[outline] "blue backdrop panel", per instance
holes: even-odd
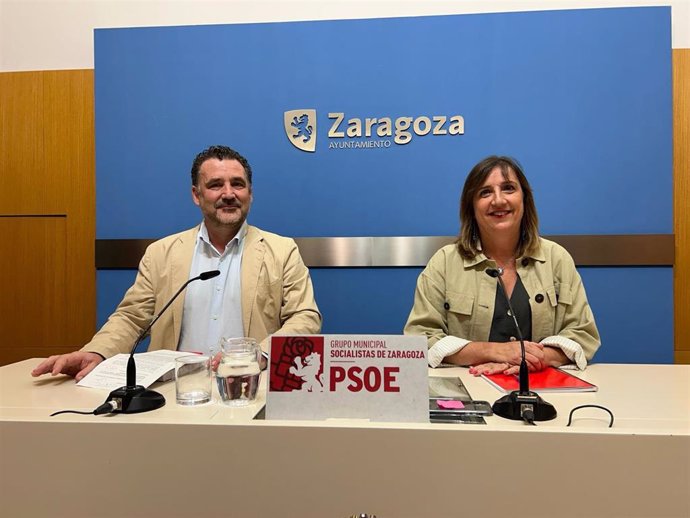
[[[588,268],[579,268],[602,339],[602,345],[595,358],[596,362],[619,363],[673,363],[673,300],[672,293],[673,277],[671,268]],[[318,304],[324,316],[323,333],[366,333],[397,334],[401,333],[412,305],[416,280],[422,268],[337,269],[319,268],[311,270]],[[101,270],[98,274],[98,326],[102,325],[134,280],[135,272],[125,271]],[[644,311],[635,301],[646,301]]]
[[[543,234],[631,234],[672,232],[672,148],[670,7],[655,7],[342,21],[96,30],[97,238],[156,238],[198,224],[201,215],[190,199],[189,167],[195,154],[212,143],[230,144],[248,157],[255,171],[251,224],[295,237],[338,236],[450,235],[457,233],[458,197],[465,176],[473,164],[490,153],[515,155],[522,163],[534,188]],[[605,343],[599,361],[672,361],[672,269],[593,268],[582,271]],[[419,269],[320,269],[312,271],[318,301],[325,318],[324,332],[399,332],[406,318]],[[330,112],[344,112],[345,118],[462,115],[466,126],[464,135],[414,135],[408,144],[396,145],[391,137],[329,139]],[[302,152],[291,144],[283,126],[283,113],[295,109],[315,109],[316,152]],[[99,271],[99,320],[109,313],[135,275],[131,272]],[[635,332],[629,328],[626,302],[642,298],[656,300]],[[333,143],[387,141],[391,147],[332,149]]]
[[[446,235],[456,233],[458,193],[469,168],[488,153],[513,154],[523,163],[535,190],[544,233],[672,233],[672,149],[670,8],[633,8],[394,19],[102,30],[96,30],[97,176],[97,238],[154,238],[192,226],[200,217],[189,199],[189,167],[195,154],[211,143],[226,143],[246,154],[255,169],[255,199],[251,219],[254,224],[293,236]],[[349,117],[463,115],[466,128],[463,136],[414,136],[410,143],[383,149],[329,149],[329,127],[328,112],[342,112]],[[283,112],[303,108],[317,109],[317,152],[301,152],[290,144],[283,128]]]

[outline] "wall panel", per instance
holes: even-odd
[[[263,24],[107,29],[95,30],[98,118],[98,239],[153,239],[197,224],[199,210],[189,201],[188,170],[192,156],[210,143],[229,143],[248,157],[254,170],[254,199],[250,219],[253,224],[282,234],[311,239],[390,239],[396,242],[409,236],[452,236],[457,230],[457,203],[464,176],[479,158],[494,153],[516,155],[524,165],[536,196],[542,232],[547,235],[595,235],[610,244],[609,235],[637,236],[670,235],[673,229],[672,114],[670,11],[667,7],[528,13]],[[618,262],[615,271],[591,271],[587,288],[604,337],[602,357],[623,362],[631,360],[627,337],[642,348],[634,360],[673,362],[673,269],[636,270]],[[397,272],[321,270],[313,276],[317,299],[324,315],[324,332],[385,330],[400,332],[412,301],[414,275],[399,280]],[[359,131],[357,123],[369,117],[409,122],[438,114],[463,115],[464,133],[403,132]],[[633,287],[653,301],[633,332],[626,302]],[[289,120],[297,114],[308,118],[313,153],[297,149]],[[243,83],[218,64],[230,61],[252,80]],[[361,313],[361,300],[372,301],[374,289],[381,300]],[[161,204],[152,205],[150,192],[140,185],[153,186]],[[296,60],[293,48],[310,49]],[[188,75],[191,69],[208,71],[204,76]],[[348,134],[336,119],[348,120]],[[645,356],[645,346],[660,354]]]
[[[3,295],[0,299],[2,353],[4,361],[17,361],[25,358],[23,349],[39,345],[50,346],[64,343],[68,333],[64,322],[69,309],[66,298],[66,287],[69,283],[66,273],[66,216],[49,216],[45,217],[0,217],[0,235],[12,245],[9,251],[0,255],[0,283],[3,287]]]
[[[43,151],[42,112],[43,82],[41,73],[10,73],[0,74],[0,172],[0,214],[32,213],[32,209],[39,209],[40,198],[31,194],[37,192],[37,185],[41,179]]]
[[[68,333],[65,343],[75,347],[80,346],[89,340],[95,331],[95,188],[93,71],[88,70],[44,72],[45,149],[48,165],[58,173],[61,184],[61,192],[64,197],[67,216],[66,223],[67,249],[66,275],[70,282],[66,287],[67,299],[76,309],[67,313],[65,323]]]
[[[673,54],[673,75],[674,173],[674,223],[675,245],[674,292],[675,340],[675,362],[690,364],[690,49],[674,49]]]
[[[0,282],[3,287],[3,295],[0,301],[0,365],[31,357],[44,356],[77,348],[90,338],[95,329],[95,273],[94,252],[95,224],[93,94],[93,70],[72,71],[11,73],[0,74],[0,116],[2,127],[0,138],[0,231],[4,241],[0,252]]]

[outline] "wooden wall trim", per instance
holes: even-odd
[[[674,203],[675,264],[674,273],[674,314],[675,362],[690,364],[690,160],[690,49],[674,49],[672,54],[673,76],[673,137]]]

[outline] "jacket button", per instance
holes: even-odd
[[[535,297],[535,301],[538,303],[542,303],[544,300],[544,296],[541,294],[537,294]]]
[[[447,302],[445,302],[444,305],[445,310],[449,310],[450,308],[450,304]]]
[[[525,267],[529,265],[529,259],[527,258],[523,258],[521,262],[522,266]]]

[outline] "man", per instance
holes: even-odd
[[[309,273],[293,240],[263,231],[245,223],[252,201],[252,172],[247,160],[234,150],[224,146],[211,146],[196,157],[191,169],[193,202],[201,208],[203,220],[197,227],[159,240],[149,246],[140,263],[136,280],[116,310],[92,340],[79,351],[49,357],[32,371],[32,376],[66,374],[80,380],[105,358],[129,351],[140,334],[186,280],[209,270],[220,270],[221,274],[213,279],[193,282],[152,328],[149,349],[171,349],[210,352],[222,336],[248,336],[257,340],[267,352],[269,334],[317,334],[321,327],[321,316],[315,302]]]

